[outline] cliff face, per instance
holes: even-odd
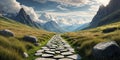
[[[21,9],[15,18],[15,20],[19,22],[33,27],[40,28],[41,28],[40,25],[36,24],[25,11],[22,7]]]
[[[97,13],[94,17],[91,23],[90,24],[89,28],[95,28],[95,27],[103,25],[108,24],[112,22],[113,22],[113,21],[110,20],[113,20],[115,21],[115,16],[119,17],[118,16],[120,17],[118,14],[119,13],[120,13],[120,12],[117,13],[116,13],[119,9],[120,11],[120,0],[110,0],[110,2],[106,7],[102,5],[100,7]],[[106,22],[108,23],[105,22],[109,20],[110,21],[112,21],[110,22]],[[108,19],[111,18],[112,17],[112,19]],[[111,15],[111,16],[110,17],[110,15]],[[106,20],[106,19],[107,19],[108,20]]]
[[[27,15],[23,8],[19,11],[19,12],[17,16],[16,15],[16,19],[17,21],[22,23],[25,24],[32,26],[33,22],[30,17],[31,16]]]

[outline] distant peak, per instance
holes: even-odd
[[[106,7],[102,4],[103,5],[100,5],[99,9],[105,8]]]
[[[19,13],[26,13],[24,9],[25,8],[21,8]]]

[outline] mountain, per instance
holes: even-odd
[[[40,17],[38,18],[45,21],[49,21],[51,18],[51,16],[46,13],[42,13]]]
[[[120,12],[119,13],[120,8],[120,3],[119,5],[120,0],[110,0],[109,4],[106,6],[101,5],[97,13],[94,17],[91,23],[90,24],[89,28],[95,28],[95,27],[104,25],[114,22],[118,21],[118,18],[120,18],[120,14],[119,16]]]
[[[25,11],[22,7],[21,9],[15,18],[15,20],[21,23],[34,27],[40,28],[40,25],[36,24]]]
[[[84,23],[86,24],[81,24],[77,29],[76,27],[75,31],[83,30],[84,28],[88,27],[90,23]]]
[[[43,27],[44,29],[52,32],[65,32],[64,29],[63,29],[55,22],[53,21],[49,21],[45,23]]]

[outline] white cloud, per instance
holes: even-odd
[[[0,11],[2,9],[3,10],[7,13],[17,13],[21,8],[20,3],[19,3],[15,0],[0,0],[0,7],[1,5]]]
[[[37,15],[33,8],[32,7],[28,7],[24,5],[21,5],[21,7],[25,9],[26,13],[30,16],[32,20],[37,21],[35,20],[39,20]]]
[[[91,11],[96,11],[94,12],[98,11],[99,7],[99,5],[91,5],[89,9]]]
[[[2,10],[7,13],[10,13],[15,14],[19,12],[21,8],[25,8],[23,9],[28,13],[26,14],[30,15],[30,18],[35,21],[38,21],[39,20],[37,15],[33,8],[31,7],[26,6],[24,5],[20,5],[20,3],[15,0],[0,0],[0,10]]]
[[[46,0],[32,0],[40,3],[46,3],[48,1]]]
[[[91,1],[89,0],[32,0],[40,3],[44,3],[48,1],[51,1],[59,3],[62,5],[69,6],[77,6],[78,7],[84,5],[82,4],[87,4]]]
[[[58,5],[57,8],[64,11],[69,10],[67,8],[63,7],[60,5]]]

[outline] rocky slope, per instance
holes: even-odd
[[[97,13],[94,17],[91,23],[90,24],[89,28],[93,28],[99,26],[107,24],[118,21],[118,19],[115,19],[120,17],[119,14],[120,12],[115,13],[117,12],[116,11],[120,10],[120,3],[119,5],[120,0],[111,0],[109,4],[105,7],[106,6],[101,5]],[[110,16],[111,15],[113,16]],[[111,22],[108,22],[109,21]]]
[[[25,11],[22,7],[21,9],[15,18],[15,20],[21,23],[34,27],[40,28],[40,25],[36,24]]]

